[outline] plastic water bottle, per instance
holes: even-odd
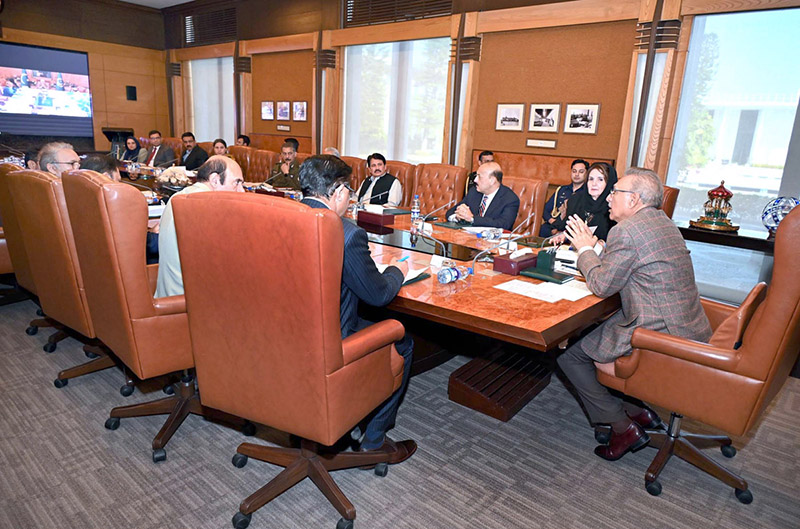
[[[477,238],[482,238],[486,240],[496,240],[500,239],[500,238],[503,233],[503,228],[489,228],[477,234]]]
[[[464,266],[456,266],[454,267],[447,267],[441,268],[437,274],[437,278],[440,283],[445,284],[465,279],[469,274],[468,268]]]
[[[420,215],[420,204],[419,195],[415,193],[411,206],[411,232],[416,233],[419,227]]]

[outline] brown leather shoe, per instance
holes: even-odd
[[[608,445],[597,446],[594,451],[597,456],[609,461],[615,461],[619,459],[629,451],[635,451],[644,447],[649,443],[650,439],[646,432],[636,423],[632,422],[625,431],[621,434],[612,433],[611,439]]]
[[[635,416],[627,415],[642,428],[649,429],[661,429],[666,430],[666,426],[658,415],[652,410],[645,407],[642,412]]]
[[[412,440],[406,440],[397,442],[385,435],[385,440],[381,447],[374,450],[378,451],[382,451],[389,454],[388,464],[398,464],[410,458],[415,452],[417,448],[416,442]],[[366,465],[358,468],[362,470],[372,470],[377,465]]]

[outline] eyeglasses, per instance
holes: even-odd
[[[612,189],[609,194],[609,196],[612,196],[617,193],[624,193],[637,194],[637,192],[636,191],[613,188]]]
[[[56,162],[50,162],[57,165],[65,164],[63,165],[71,165],[73,168],[78,169],[80,168],[80,160],[76,161]]]

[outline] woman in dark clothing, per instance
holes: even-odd
[[[614,168],[605,162],[596,162],[590,166],[588,173],[586,184],[571,196],[567,203],[566,215],[554,223],[553,227],[563,232],[566,226],[566,220],[573,215],[577,215],[591,227],[596,226],[594,234],[598,239],[605,240],[611,227],[615,224],[609,217],[609,208],[607,200],[609,194],[617,181],[617,174]],[[555,236],[561,238],[561,234]]]
[[[147,150],[143,149],[137,139],[130,135],[125,142],[126,148],[122,156],[121,160],[129,160],[135,162],[143,163],[145,161],[147,154]]]

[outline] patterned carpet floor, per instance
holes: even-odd
[[[594,437],[575,399],[557,378],[513,419],[505,424],[447,400],[447,376],[468,360],[460,356],[413,379],[392,435],[395,439],[414,438],[420,446],[416,454],[405,463],[391,467],[385,479],[356,469],[334,472],[334,479],[357,508],[356,528],[595,528],[800,528],[800,379],[790,379],[768,410],[760,424],[748,437],[733,440],[740,453],[728,461],[716,450],[712,456],[748,480],[755,499],[749,506],[738,503],[731,489],[680,460],[672,459],[661,476],[663,495],[653,498],[643,488],[643,474],[656,451],[647,448],[611,464],[593,455]],[[244,441],[265,442],[285,439],[285,435],[260,426],[255,440],[229,428],[192,415],[168,444],[166,462],[152,463],[150,444],[164,417],[123,419],[119,430],[107,431],[103,425],[111,407],[160,398],[162,382],[147,383],[127,399],[118,393],[124,379],[116,368],[76,379],[60,390],[52,385],[57,371],[85,361],[80,343],[68,338],[51,355],[42,351],[49,329],[30,337],[23,332],[36,310],[31,302],[0,307],[0,528],[16,529],[161,528],[228,528],[241,500],[279,473],[279,468],[253,460],[241,470],[230,464],[237,445]],[[333,529],[340,517],[308,479],[254,514],[250,528]],[[687,430],[698,431],[702,427],[687,421]]]

